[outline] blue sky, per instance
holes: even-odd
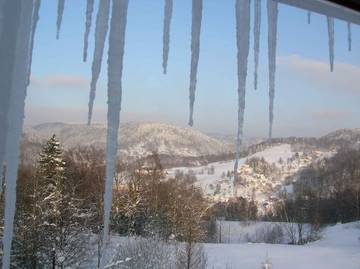
[[[360,50],[360,27],[352,25],[353,51],[347,52],[347,31],[345,22],[335,19],[335,70],[330,74],[326,17],[313,13],[311,25],[307,24],[307,11],[279,4],[279,11],[275,113],[274,136],[303,135],[320,135],[339,128],[351,128],[360,127]],[[174,5],[168,71],[168,75],[164,76],[161,68],[162,56],[163,0],[130,0],[127,26],[123,81],[123,100],[121,121],[161,121],[185,126],[188,118],[188,95],[190,59],[191,0],[174,0]],[[82,63],[82,54],[86,1],[66,1],[60,40],[56,40],[56,1],[42,1],[33,59],[32,80],[28,93],[26,108],[26,124],[57,121],[84,123],[86,119],[93,47],[94,23],[98,4],[96,0],[90,37],[89,58],[87,63]],[[200,57],[194,119],[196,128],[206,132],[233,133],[236,128],[237,94],[235,22],[234,0],[204,0]],[[268,125],[268,79],[266,2],[262,1],[261,43],[259,77],[259,90],[253,91],[253,38],[251,39],[248,70],[245,123],[245,134],[249,136],[266,136]],[[107,48],[95,102],[94,122],[106,122]]]

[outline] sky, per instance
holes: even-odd
[[[279,4],[277,63],[274,121],[274,136],[318,136],[337,129],[360,127],[360,46],[360,27],[352,24],[352,52],[347,51],[347,22],[335,20],[335,63],[334,72],[330,73],[326,16],[312,13],[311,25],[307,25],[307,11]],[[130,0],[126,34],[121,121],[154,121],[186,126],[189,112],[190,37],[191,31],[191,0],[174,0],[170,42],[170,50],[167,75],[162,74],[162,37],[164,0]],[[31,81],[26,102],[26,126],[47,122],[86,123],[94,37],[94,26],[98,2],[96,0],[90,37],[87,63],[82,63],[83,38],[85,26],[86,0],[66,1],[60,38],[56,40],[56,0],[46,0],[42,3],[34,48]],[[212,133],[234,134],[237,126],[237,85],[235,19],[235,0],[204,0],[199,64],[193,128]],[[251,39],[248,69],[244,134],[248,136],[266,137],[268,130],[268,108],[269,104],[268,87],[267,32],[266,1],[262,1],[262,15],[258,90],[254,91],[253,82],[254,63],[253,50],[253,5],[251,16]],[[94,108],[94,122],[106,123],[107,103],[107,51],[106,47]]]

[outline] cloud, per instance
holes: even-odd
[[[41,106],[26,106],[25,119],[25,125],[33,125],[48,122],[56,122],[79,123],[85,123],[87,119],[87,108],[79,107],[73,107]],[[94,108],[93,115],[93,122],[106,122],[106,109],[100,108]]]
[[[311,59],[303,58],[297,55],[292,55],[288,56],[284,56],[278,57],[278,63],[280,67],[290,71],[290,75],[302,79],[307,83],[314,86],[319,89],[346,92],[353,94],[360,94],[360,67],[355,65],[339,62],[335,62],[334,67],[334,72],[330,72],[329,64],[321,61]]]
[[[315,119],[324,120],[343,120],[348,119],[351,117],[351,113],[347,112],[348,111],[329,110],[317,110],[319,111],[314,111],[310,112],[311,117]]]
[[[89,80],[83,76],[66,74],[52,74],[54,75],[49,75],[41,77],[33,76],[31,77],[31,81],[30,86],[33,87],[45,89],[57,88],[86,89],[89,87]]]

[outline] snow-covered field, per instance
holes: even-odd
[[[260,267],[261,263],[268,255],[272,264],[272,269],[360,269],[360,223],[350,223],[348,224],[339,224],[325,229],[322,234],[322,238],[318,241],[302,246],[291,245],[269,244],[250,243],[244,244],[205,244],[205,248],[208,256],[209,264],[208,268],[221,269],[256,269]]]
[[[207,269],[258,269],[264,261],[268,258],[272,265],[271,269],[360,269],[360,222],[355,223],[339,224],[325,228],[321,233],[321,239],[317,241],[303,245],[274,244],[258,243],[207,243],[203,244],[206,255],[208,260],[207,265]],[[123,248],[122,244],[129,241],[133,243],[133,239],[128,239],[121,237],[113,236],[111,242],[112,247],[108,253],[115,255]],[[243,226],[238,223],[233,223],[230,225],[237,225],[252,234],[259,226],[273,225],[273,223],[258,222],[247,226]],[[173,248],[174,244],[168,245],[160,245],[166,243],[162,243],[156,247],[168,253]],[[130,256],[123,259],[132,260]],[[232,238],[236,235],[232,233]],[[109,266],[108,268],[118,268]]]
[[[245,243],[251,242],[254,243],[282,243],[287,244],[292,242],[290,236],[292,236],[294,240],[298,240],[298,228],[296,223],[274,222],[248,221],[217,221],[217,232],[215,238],[217,242],[226,243],[232,244]],[[302,230],[303,238],[305,239],[312,236],[312,231],[310,225],[302,224]]]

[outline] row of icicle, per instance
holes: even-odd
[[[0,12],[0,34],[5,25],[17,41],[15,50],[11,80],[11,86],[7,92],[0,93],[3,102],[8,105],[7,114],[9,118],[5,122],[3,130],[0,134],[0,163],[6,163],[5,222],[3,241],[3,250],[2,269],[8,269],[10,265],[10,257],[16,196],[16,179],[20,153],[19,149],[23,123],[26,92],[30,79],[31,66],[35,32],[39,18],[39,11],[42,0],[12,1],[8,0],[8,9],[16,10],[17,4],[21,5],[18,24],[11,23],[10,15]],[[92,74],[91,78],[89,100],[88,124],[91,124],[92,114],[97,82],[100,74],[105,44],[110,22],[108,60],[108,104],[105,187],[104,198],[104,220],[103,242],[107,242],[108,238],[112,196],[112,185],[118,146],[118,134],[120,119],[122,88],[122,77],[127,15],[129,0],[113,0],[111,6],[111,0],[100,0],[95,25],[95,43],[91,70]],[[235,0],[237,56],[238,96],[238,125],[236,149],[236,159],[234,169],[235,181],[237,177],[237,171],[242,139],[245,107],[246,83],[250,38],[250,0]],[[193,126],[193,116],[200,49],[200,38],[203,7],[203,0],[192,0],[191,60],[190,75],[189,98],[190,107],[189,126]],[[268,31],[269,92],[269,141],[272,137],[273,115],[275,91],[276,55],[278,4],[273,0],[267,0]],[[173,0],[164,0],[163,50],[162,73],[167,74],[170,43],[170,34],[173,6]],[[258,88],[258,74],[261,20],[261,0],[254,0],[254,89]],[[85,29],[84,36],[83,61],[87,60],[88,41],[92,20],[92,15],[94,7],[94,0],[87,0]],[[333,71],[334,51],[334,22],[333,18],[328,17],[329,50],[331,71]],[[56,27],[56,38],[59,38],[65,4],[65,0],[58,0]],[[351,50],[351,26],[348,22],[348,49]],[[308,11],[308,24],[311,20],[311,12]],[[4,173],[0,164],[0,176]],[[0,0],[0,5],[5,5],[4,0]],[[6,59],[10,64],[11,58]],[[0,6],[0,11],[5,8]]]

